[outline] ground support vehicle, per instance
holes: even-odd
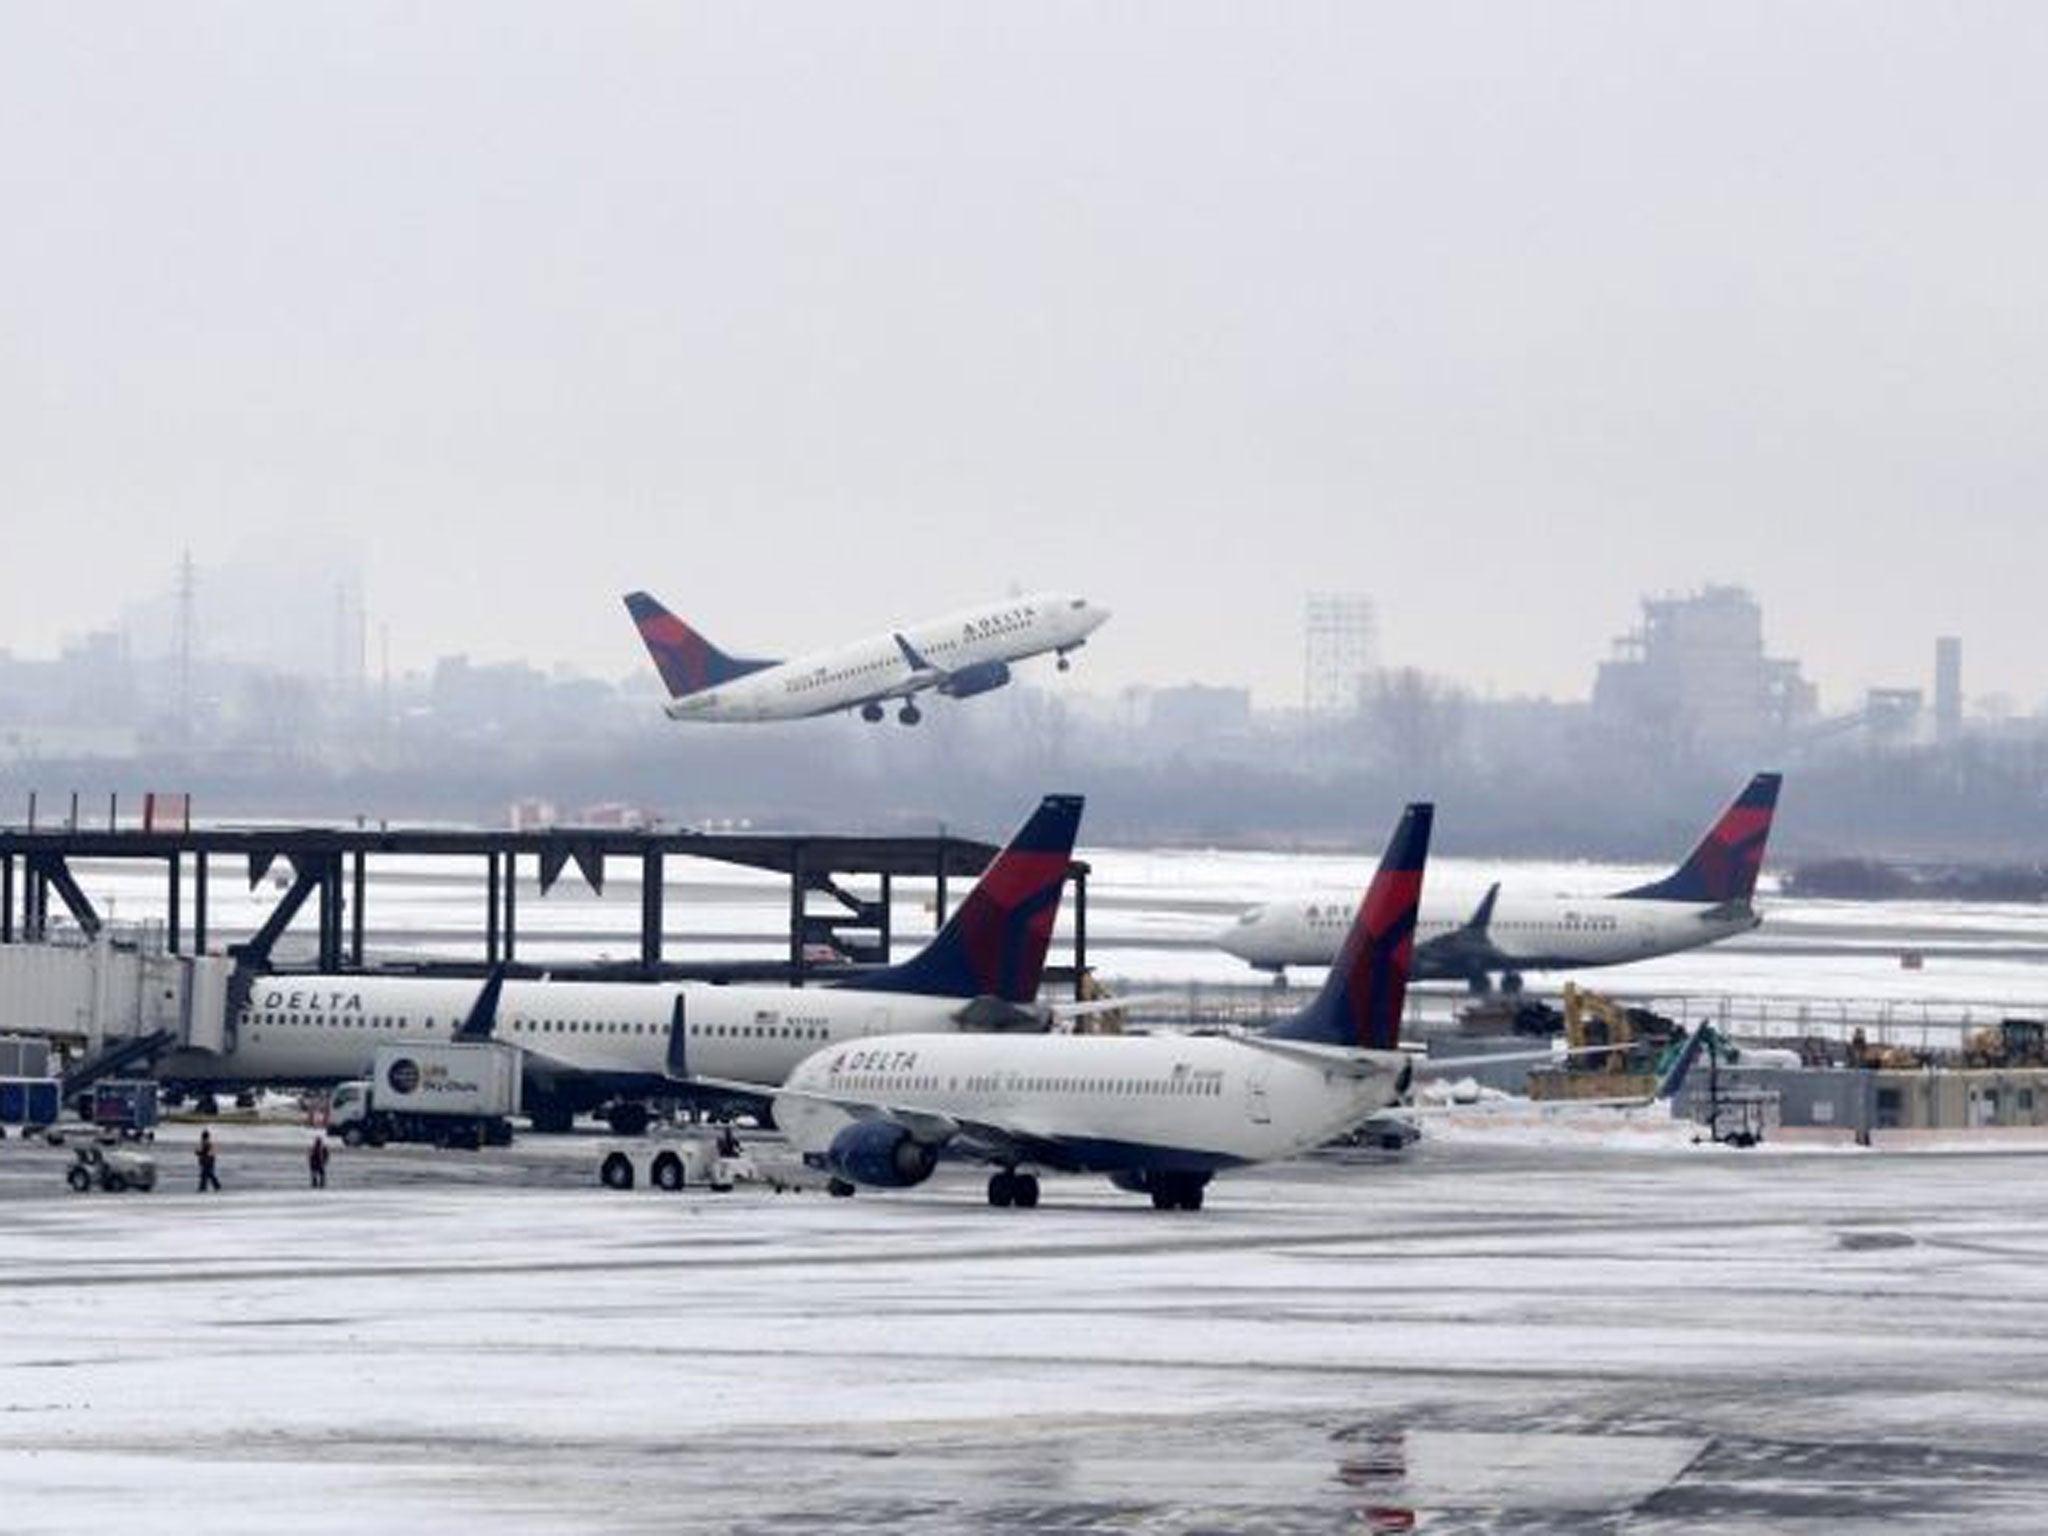
[[[389,1141],[421,1142],[450,1147],[478,1147],[511,1143],[510,1117],[522,1111],[522,1051],[516,1046],[494,1041],[387,1044],[376,1049],[371,1078],[338,1086],[329,1101],[327,1129],[350,1146],[380,1146]]]
[[[155,1160],[146,1153],[95,1142],[73,1147],[73,1161],[66,1173],[67,1184],[74,1192],[83,1193],[96,1188],[112,1194],[132,1190],[147,1192],[154,1189],[157,1176]]]

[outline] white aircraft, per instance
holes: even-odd
[[[922,716],[913,696],[927,690],[963,699],[1009,683],[1012,663],[1048,652],[1056,653],[1060,670],[1068,669],[1068,659],[1110,615],[1079,596],[1043,593],[970,609],[833,649],[783,661],[726,655],[646,592],[633,592],[623,599],[672,698],[664,712],[676,720],[756,722],[797,719],[857,708],[866,721],[881,721],[887,703],[900,700],[899,721],[913,726]]]
[[[1157,1209],[1199,1209],[1210,1177],[1223,1169],[1287,1157],[1321,1144],[1398,1101],[1415,1069],[1397,1037],[1433,810],[1419,803],[1405,812],[1324,988],[1309,1006],[1259,1035],[986,1035],[894,1034],[833,1046],[804,1059],[774,1098],[775,1118],[807,1163],[830,1172],[834,1193],[851,1194],[857,1185],[905,1189],[929,1178],[942,1154],[996,1165],[986,1194],[992,1206],[1035,1206],[1040,1192],[1034,1169],[1106,1173],[1118,1187],[1148,1195]]]
[[[234,1015],[234,1049],[224,1054],[186,1050],[168,1056],[157,1072],[163,1081],[204,1091],[259,1083],[321,1085],[366,1076],[382,1043],[490,1037],[523,1047],[529,1112],[539,1130],[567,1131],[575,1114],[607,1105],[614,1129],[634,1135],[647,1125],[646,1099],[686,1094],[681,1079],[701,1070],[746,1085],[755,1099],[765,1098],[799,1060],[826,1044],[896,1031],[1035,1026],[1070,1008],[1033,1009],[1083,810],[1080,796],[1047,796],[927,945],[902,964],[862,974],[848,983],[804,988],[492,979],[481,986],[473,980],[407,977],[262,975],[252,978],[247,1003]]]
[[[1486,990],[1490,975],[1499,974],[1505,991],[1519,991],[1523,972],[1613,965],[1702,946],[1754,929],[1762,920],[1752,900],[1782,778],[1775,773],[1759,773],[1711,827],[1682,866],[1663,880],[1604,897],[1541,897],[1503,900],[1496,882],[1472,912],[1440,901],[1423,905],[1418,926],[1414,970],[1415,980],[1465,980],[1475,993]],[[1259,968],[1281,974],[1288,965],[1329,965],[1347,928],[1347,910],[1340,898],[1279,900],[1249,909],[1215,939],[1220,947]]]

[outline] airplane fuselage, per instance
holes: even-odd
[[[1755,928],[1761,919],[1748,903],[1704,904],[1620,897],[1559,898],[1511,900],[1504,896],[1496,903],[1484,937],[1498,958],[1478,967],[1452,943],[1472,918],[1473,904],[1425,898],[1416,929],[1415,980],[1466,979],[1487,970],[1531,971],[1616,965],[1703,946]],[[1340,896],[1270,902],[1247,911],[1217,939],[1221,947],[1261,969],[1330,965],[1351,922],[1352,910]]]
[[[1330,1052],[1328,1067],[1314,1060],[1314,1048],[1279,1051],[1227,1037],[1168,1034],[1129,1036],[907,1034],[876,1037],[814,1053],[799,1065],[786,1086],[803,1092],[776,1098],[775,1117],[799,1152],[821,1157],[856,1116],[814,1095],[847,1097],[957,1116],[963,1122],[998,1126],[1041,1150],[1018,1161],[1066,1171],[1202,1173],[1294,1155],[1330,1140],[1394,1101],[1407,1063],[1399,1052]],[[1363,1075],[1348,1068],[1362,1059],[1371,1066]]]
[[[565,1069],[647,1093],[667,1083],[676,999],[683,999],[682,1070],[773,1087],[804,1057],[828,1044],[904,1029],[948,1031],[963,1000],[832,988],[787,988],[669,984],[507,981],[500,997],[494,1039],[527,1048],[536,1068]],[[168,1080],[222,1085],[265,1083],[319,1086],[368,1075],[378,1045],[451,1039],[478,997],[476,981],[399,977],[265,975],[255,978],[248,1005],[234,1016],[232,1050],[222,1053],[182,1050],[164,1059],[158,1074]]]
[[[964,696],[1004,685],[1009,664],[1049,652],[1063,653],[1078,648],[1109,615],[1084,599],[1060,594],[1039,594],[964,610],[893,632],[786,661],[675,699],[664,707],[671,719],[727,722],[754,722],[805,718],[909,696],[930,687]],[[913,666],[898,636],[929,668]]]

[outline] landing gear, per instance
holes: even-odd
[[[1203,1207],[1207,1175],[1196,1173],[1176,1173],[1160,1172],[1152,1175],[1148,1182],[1151,1200],[1155,1209],[1197,1211]]]
[[[828,1181],[827,1190],[828,1194],[835,1198],[851,1198],[855,1192],[855,1187],[850,1181],[835,1177]]]
[[[1040,1192],[1038,1180],[1034,1175],[1005,1169],[992,1174],[988,1182],[987,1199],[991,1207],[1004,1208],[1014,1206],[1021,1209],[1035,1208],[1039,1202]]]
[[[619,1103],[607,1107],[605,1118],[614,1134],[627,1137],[636,1137],[645,1133],[650,1122],[650,1113],[646,1105],[637,1103]]]
[[[884,717],[885,712],[881,704],[871,700],[861,706],[860,712],[862,719],[870,723],[880,722]]]
[[[906,702],[901,708],[898,715],[899,722],[907,726],[915,726],[922,718],[922,713],[914,703]]]
[[[552,1099],[544,1099],[529,1106],[529,1113],[534,1131],[542,1134],[568,1134],[573,1130],[574,1112],[566,1103]]]
[[[1466,982],[1468,994],[1475,997],[1487,997],[1491,992],[1490,978],[1486,973],[1480,972],[1467,977]]]
[[[1060,652],[1057,656],[1056,664],[1059,671],[1064,672],[1069,671],[1071,667],[1071,660],[1065,652]]]
[[[1519,996],[1523,989],[1524,981],[1520,972],[1508,971],[1502,974],[1500,985],[1503,993],[1509,996]]]

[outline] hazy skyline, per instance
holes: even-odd
[[[1082,6],[581,7],[498,4],[0,8],[0,532],[0,647],[37,655],[170,587],[182,547],[208,568],[322,550],[357,563],[400,666],[456,651],[623,675],[643,662],[617,594],[644,585],[735,650],[793,652],[1026,587],[1072,587],[1116,610],[1076,667],[1078,684],[1250,683],[1269,704],[1299,698],[1303,593],[1354,589],[1378,603],[1382,657],[1497,691],[1580,697],[1644,594],[1736,581],[1758,594],[1772,652],[1800,658],[1833,709],[1870,684],[1927,683],[1935,634],[1963,636],[1968,692],[2048,696],[2034,607],[2048,541],[2048,219],[2038,189],[2048,15],[2032,5]],[[326,623],[333,579],[308,556],[308,623]]]

